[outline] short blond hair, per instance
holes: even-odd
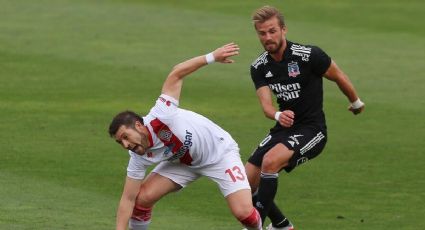
[[[278,19],[279,25],[283,28],[285,25],[284,18],[282,14],[277,8],[267,5],[264,6],[254,11],[252,15],[252,19],[255,27],[257,23],[262,23],[274,17],[275,17]]]

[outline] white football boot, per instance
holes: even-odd
[[[268,230],[295,230],[294,226],[293,226],[291,222],[288,226],[280,228],[273,227],[272,224],[269,224],[267,228],[265,229]]]

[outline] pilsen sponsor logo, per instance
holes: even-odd
[[[299,83],[296,83],[283,85],[279,83],[275,83],[277,84],[269,84],[270,89],[274,91],[276,95],[277,98],[280,98],[284,100],[285,101],[287,101],[298,98],[300,96],[301,86]]]
[[[180,147],[180,148],[174,155],[167,159],[169,161],[173,161],[180,158],[181,157],[187,152],[192,145],[192,133],[187,130],[186,129],[185,141],[183,142],[183,146]]]

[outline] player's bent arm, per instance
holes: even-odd
[[[336,64],[332,59],[330,66],[326,72],[325,77],[330,80],[336,82],[336,83],[340,89],[346,96],[350,102],[351,103],[347,110],[351,111],[354,115],[361,113],[364,109],[365,105],[364,104],[359,98],[353,85],[350,81],[348,77]]]
[[[179,99],[183,83],[183,78],[198,69],[207,64],[204,54],[203,56],[199,56],[185,61],[176,65],[169,74],[163,85],[162,89],[162,93],[172,97],[179,101]]]
[[[266,117],[277,121],[284,127],[290,127],[292,126],[294,122],[295,114],[290,110],[285,110],[281,112],[276,109],[273,104],[272,99],[272,95],[271,90],[267,87],[269,86],[263,86],[257,89],[257,95],[258,97],[264,113]]]
[[[132,214],[136,199],[140,189],[141,183],[142,185],[142,180],[135,179],[129,178],[131,177],[126,177],[126,179],[121,199],[118,207],[116,221],[116,230],[126,230],[127,228],[128,222]]]
[[[272,95],[271,91],[268,86],[263,86],[259,88],[258,88],[256,92],[265,116],[270,119],[275,120],[275,114],[278,110],[274,107],[272,99]]]
[[[348,99],[351,103],[357,100],[358,98],[357,94],[354,87],[350,81],[347,75],[338,67],[336,63],[332,60],[330,66],[325,73],[325,77],[330,80],[335,82],[343,93],[345,94]]]
[[[169,74],[163,85],[162,89],[162,93],[172,97],[178,100],[180,96],[183,82],[183,78],[202,67],[208,64],[213,62],[228,63],[233,63],[234,61],[228,58],[230,57],[239,54],[239,46],[233,43],[229,43],[217,49],[211,53],[207,55],[203,55],[192,58],[176,65]],[[206,60],[208,55],[208,61]]]

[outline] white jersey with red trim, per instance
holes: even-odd
[[[127,170],[127,176],[136,179],[143,179],[145,175],[147,166],[155,164],[164,161],[180,162],[190,167],[196,168],[216,163],[227,153],[233,150],[238,150],[238,146],[230,134],[210,120],[203,116],[194,112],[178,108],[178,101],[172,97],[162,94],[157,100],[155,106],[150,110],[149,114],[143,117],[144,124],[148,129],[150,133],[150,146],[144,155],[139,155],[129,150],[130,158]]]

